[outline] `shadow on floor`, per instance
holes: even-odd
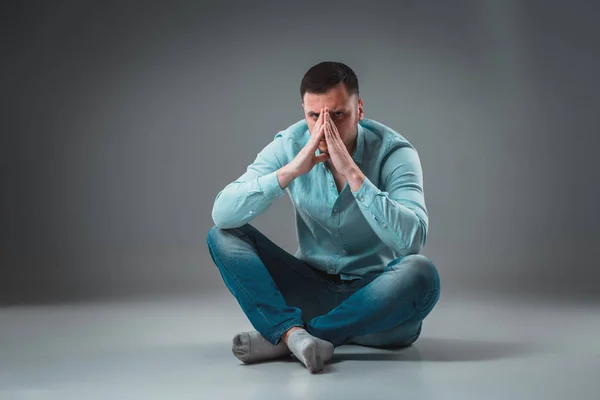
[[[347,360],[386,361],[424,361],[447,362],[482,361],[519,357],[542,352],[542,346],[535,343],[501,342],[493,341],[482,341],[462,339],[438,338],[421,338],[412,346],[395,350],[372,349],[370,353],[368,347],[360,346],[342,346],[337,348],[331,363],[335,363]],[[361,348],[360,352],[353,351],[353,349]]]

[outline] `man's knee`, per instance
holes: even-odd
[[[209,250],[213,251],[220,247],[223,237],[227,234],[226,230],[219,227],[215,225],[208,231],[206,239],[208,246]]]
[[[405,273],[411,278],[408,278],[415,293],[417,301],[416,307],[420,310],[424,310],[434,305],[439,297],[440,289],[440,279],[437,269],[431,260],[423,255],[416,254],[403,257],[398,264],[394,264],[394,268],[403,269]],[[403,279],[407,279],[405,274]]]
[[[208,231],[206,239],[209,247],[213,246],[214,247],[218,246],[222,240],[233,237],[238,237],[245,234],[249,234],[252,229],[254,229],[250,224],[246,224],[238,228],[220,228],[215,225]]]
[[[236,242],[241,235],[238,228],[221,228],[215,225],[209,229],[206,239],[209,253],[215,264],[220,270],[223,266],[223,263],[230,258],[233,249],[237,246]]]
[[[225,250],[229,245],[231,239],[235,237],[235,229],[226,229],[220,228],[215,225],[209,230],[206,238],[207,244],[209,251],[213,256]]]
[[[215,238],[218,233],[218,231],[220,228],[215,225],[213,225],[209,230],[207,234],[206,240],[208,244],[215,241],[214,240]]]
[[[433,263],[430,259],[423,255],[417,254],[413,254],[405,257],[404,261],[408,263],[413,272],[418,278],[422,280],[423,284],[427,286],[435,286],[439,285],[439,277],[437,269]]]

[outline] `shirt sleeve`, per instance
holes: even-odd
[[[216,226],[223,229],[237,228],[244,225],[263,212],[272,204],[273,200],[284,195],[284,190],[280,187],[276,173],[283,165],[280,161],[283,150],[283,143],[284,139],[279,132],[273,140],[258,153],[253,163],[247,167],[246,172],[219,192],[215,199],[212,211],[212,218]]]
[[[422,169],[419,157],[415,149],[411,147],[396,147],[386,157],[381,170],[382,191],[366,177],[358,191],[352,192],[363,214],[374,231],[384,243],[401,256],[420,253],[426,242],[428,223],[428,216],[424,199]]]

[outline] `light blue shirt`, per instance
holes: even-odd
[[[428,217],[424,199],[422,168],[416,149],[402,136],[390,128],[374,120],[363,118],[358,125],[357,145],[351,157],[366,177],[358,191],[353,192],[347,182],[339,194],[332,174],[324,163],[319,163],[309,172],[294,179],[285,190],[291,199],[294,209],[298,249],[294,255],[315,268],[330,274],[340,274],[342,279],[356,279],[368,273],[382,271],[389,262],[401,256],[419,253],[427,241]],[[217,194],[211,215],[216,226],[222,228],[238,228],[268,209],[271,203],[285,194],[277,179],[276,171],[291,161],[308,142],[310,135],[306,121],[301,120],[275,135],[273,140],[262,149],[245,173]]]

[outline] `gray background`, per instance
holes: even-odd
[[[150,2],[3,2],[1,26],[0,253],[0,303],[6,304],[202,292],[226,290],[207,251],[205,237],[212,224],[210,211],[217,192],[240,175],[276,132],[303,118],[299,93],[300,78],[310,66],[325,59],[346,62],[358,74],[366,117],[383,122],[406,136],[417,147],[423,163],[426,201],[430,214],[430,236],[423,252],[438,265],[446,295],[478,290],[508,296],[522,293],[566,299],[598,297],[600,246],[597,150],[599,113],[600,30],[595,2],[473,1],[318,2]],[[290,252],[296,249],[291,203],[285,196],[252,223]]]

